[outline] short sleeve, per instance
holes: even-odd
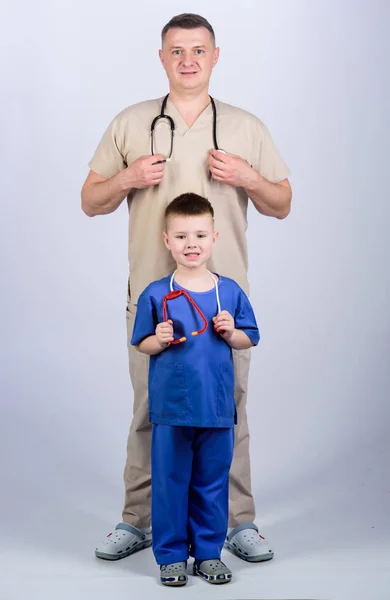
[[[156,311],[149,293],[145,290],[138,298],[135,320],[131,342],[130,343],[135,346],[139,344],[145,338],[155,334],[155,329],[157,324]]]
[[[280,155],[266,126],[260,121],[258,123],[258,132],[256,136],[253,167],[259,174],[272,183],[277,183],[285,179],[289,176],[290,172],[284,161]]]
[[[121,120],[117,116],[111,123],[104,134],[97,148],[93,157],[89,163],[89,168],[105,178],[109,178],[117,174],[127,166],[121,150],[122,146],[122,135],[120,129]]]
[[[248,298],[241,288],[239,288],[239,292],[236,311],[234,316],[235,324],[235,328],[243,331],[247,335],[254,345],[257,345],[260,339],[260,335],[253,309]]]

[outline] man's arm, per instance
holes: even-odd
[[[248,196],[252,201],[257,211],[266,216],[271,216],[280,219],[284,219],[290,213],[292,196],[292,190],[287,178],[278,183],[271,183],[252,169],[254,175],[244,188]]]
[[[108,214],[116,210],[129,193],[131,189],[139,189],[148,187],[152,185],[158,185],[163,179],[165,163],[156,161],[162,161],[164,157],[160,155],[141,156],[128,167],[124,169],[114,176],[108,179],[91,170],[88,175],[81,192],[82,204],[82,209],[86,215],[92,217],[98,215]]]
[[[131,187],[123,187],[123,182],[121,176],[122,172],[115,176],[108,179],[91,170],[89,173],[81,191],[82,209],[87,216],[92,217],[98,215],[108,214],[116,210],[130,191]]]
[[[252,201],[257,211],[264,215],[282,219],[288,216],[291,206],[292,192],[288,179],[275,183],[270,182],[263,177],[248,164],[245,160],[238,156],[230,154],[225,154],[212,149],[209,158],[210,171],[214,179],[235,187],[242,187]]]

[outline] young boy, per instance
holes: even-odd
[[[160,568],[160,580],[165,585],[178,586],[187,584],[186,566],[189,555],[194,557],[194,574],[198,574],[211,583],[228,583],[233,575],[220,559],[228,524],[228,477],[234,448],[234,426],[236,419],[232,349],[245,349],[258,344],[259,334],[254,314],[247,296],[233,280],[209,272],[206,266],[218,237],[214,229],[214,211],[208,200],[195,194],[186,193],[177,198],[166,208],[164,240],[178,266],[173,274],[149,285],[139,297],[135,322],[131,343],[141,352],[150,355],[149,380],[149,419],[153,425],[152,440],[152,513],[153,551]]]

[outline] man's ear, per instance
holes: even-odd
[[[213,235],[213,245],[215,245],[217,241],[219,236],[219,232],[214,232]]]
[[[220,53],[220,49],[218,46],[214,51],[213,64],[213,68],[215,67],[219,59]]]
[[[163,54],[162,50],[159,50],[159,57],[162,65],[165,69]]]

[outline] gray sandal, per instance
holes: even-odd
[[[186,571],[187,565],[187,561],[183,561],[164,565],[160,565],[160,580],[163,585],[168,586],[183,586],[187,584],[188,578]]]
[[[273,558],[274,554],[270,548],[266,539],[261,535],[259,533],[257,526],[253,523],[243,523],[228,532],[224,546],[234,554],[245,561],[252,562],[258,562],[267,561]]]
[[[201,562],[197,565],[195,561],[193,569],[194,575],[199,575],[212,584],[222,584],[231,581],[232,577],[232,573],[230,569],[219,559],[209,559]]]
[[[114,530],[106,536],[106,538],[99,543],[95,550],[95,554],[97,558],[114,561],[124,558],[136,552],[152,545],[152,532],[151,528],[143,529],[139,529],[128,524],[124,523],[119,523]]]

